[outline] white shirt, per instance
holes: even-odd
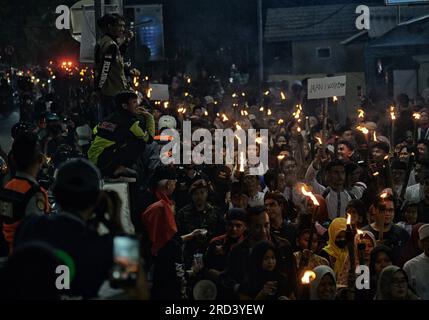
[[[253,207],[262,206],[264,205],[264,193],[262,192],[257,192],[255,196],[251,198],[250,198],[248,203],[249,207]]]
[[[414,289],[419,297],[424,300],[429,300],[429,258],[424,252],[418,256],[406,262],[403,268],[407,274],[409,279],[410,284]]]
[[[420,184],[417,184],[407,187],[405,194],[405,200],[406,200],[413,203],[417,203],[424,199],[424,190],[423,186],[419,183]]]
[[[338,217],[345,217],[347,204],[353,199],[351,195],[353,195],[355,199],[360,199],[362,196],[366,188],[365,184],[359,181],[350,191],[344,190],[340,192],[337,192],[331,189],[325,199],[327,206],[328,213],[329,219],[333,220]],[[311,184],[313,188],[313,192],[322,195],[327,188],[316,181],[316,177],[318,171],[314,169],[313,164],[310,164],[305,177],[306,181]]]
[[[304,199],[305,198],[302,193],[300,189],[299,191],[299,186],[297,183],[293,188],[286,186],[283,192],[283,194],[286,200],[290,202],[291,201],[292,201],[294,205],[300,207],[303,205]]]

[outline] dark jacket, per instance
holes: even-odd
[[[226,269],[219,278],[219,285],[222,286],[227,294],[226,298],[232,299],[236,298],[237,290],[237,285],[242,285],[249,282],[250,268],[251,263],[250,256],[252,248],[250,240],[247,238],[233,247],[229,256]],[[297,283],[296,262],[294,257],[292,248],[288,240],[279,237],[274,234],[271,234],[271,241],[278,251],[281,261],[278,261],[281,270],[283,270],[288,280],[288,285],[295,294],[297,294]]]
[[[66,252],[74,261],[76,268],[76,275],[70,284],[70,291],[66,294],[81,296],[84,298],[89,298],[96,297],[98,291],[103,282],[109,278],[109,274],[113,264],[113,238],[111,234],[101,236],[94,230],[88,228],[84,220],[77,215],[68,213],[59,213],[61,214],[46,216],[30,216],[21,223],[15,235],[14,247],[33,241],[42,241],[48,243],[56,249]]]

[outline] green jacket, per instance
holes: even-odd
[[[93,131],[95,137],[88,151],[88,159],[96,165],[100,155],[107,149],[115,145],[119,147],[123,146],[134,139],[141,139],[146,142],[150,143],[152,140],[155,133],[155,121],[153,115],[145,116],[145,119],[140,119],[125,110],[112,115],[96,126]]]

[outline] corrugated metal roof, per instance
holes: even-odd
[[[307,40],[323,38],[346,38],[358,32],[355,25],[355,21],[358,16],[355,12],[357,4],[348,4],[346,5],[332,5],[300,7],[268,9],[265,30],[265,39],[269,42],[303,40]],[[370,7],[370,24],[369,37],[379,37],[397,26],[397,7]],[[429,13],[429,6],[413,6],[411,7],[401,7],[401,21],[405,21],[425,15]]]

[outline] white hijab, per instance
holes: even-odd
[[[317,290],[321,280],[326,274],[330,274],[334,280],[335,284],[336,283],[336,279],[334,271],[329,266],[323,265],[322,265],[315,267],[313,270],[316,275],[316,277],[310,284],[310,300],[319,300],[318,293],[317,295]]]

